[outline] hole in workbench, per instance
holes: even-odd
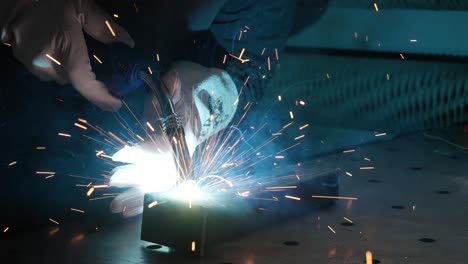
[[[299,245],[299,242],[297,241],[285,241],[283,244],[287,246],[295,246]]]
[[[419,239],[420,242],[427,243],[432,243],[436,241],[435,239],[429,238],[423,238]]]
[[[399,150],[397,148],[393,148],[391,147],[386,149],[388,150],[386,151],[391,152],[396,152]]]
[[[356,224],[349,222],[342,222],[341,225],[344,226],[349,226],[347,227],[352,226],[353,226]]]
[[[376,179],[369,179],[368,182],[371,183],[381,183],[381,181]]]
[[[153,245],[150,245],[146,247],[146,248],[150,250],[155,250],[160,249],[163,247],[160,245],[155,245],[157,244]]]
[[[395,209],[399,209],[400,210],[405,208],[405,206],[399,205],[395,205],[390,208]]]
[[[445,190],[441,190],[437,191],[437,194],[449,194],[452,192]]]
[[[372,262],[372,264],[377,264],[381,263],[381,261],[377,259],[373,259]],[[364,262],[365,263],[367,263],[365,259]]]

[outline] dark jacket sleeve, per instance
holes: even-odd
[[[212,24],[211,31],[218,44],[222,46],[228,54],[224,66],[225,70],[230,74],[236,84],[240,93],[239,104],[241,109],[246,102],[255,102],[260,99],[263,94],[266,85],[268,81],[272,76],[286,42],[293,23],[297,2],[294,0],[231,0],[226,3],[217,16]]]

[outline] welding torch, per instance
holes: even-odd
[[[159,81],[157,66],[153,62],[149,62],[140,54],[135,50],[120,44],[115,44],[107,52],[101,51],[104,54],[106,63],[93,64],[93,68],[96,72],[97,78],[104,82],[113,95],[121,98],[145,84],[158,100],[160,117],[158,120],[165,137],[171,146],[171,150],[178,173],[179,182],[189,179],[191,175],[192,162],[186,141],[183,121],[183,117],[176,112],[174,103],[170,97],[163,90],[164,82]],[[152,64],[154,71],[148,66]]]
[[[171,98],[164,93],[162,87],[165,82],[160,82],[160,86],[156,85],[152,77],[148,73],[141,71],[138,75],[151,90],[157,99],[160,107],[162,117],[159,118],[162,129],[168,142],[170,143],[175,163],[178,170],[179,180],[186,180],[190,178],[190,174],[192,163],[185,136],[185,133],[183,125],[183,118],[176,113],[174,104]]]

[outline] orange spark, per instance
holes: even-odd
[[[105,20],[105,23],[113,37],[116,37],[116,35],[113,29],[108,20]]]
[[[285,195],[285,198],[296,200],[301,200],[301,198],[293,196]]]
[[[91,187],[86,194],[88,197],[91,196],[95,189],[92,187]]]
[[[86,129],[88,128],[78,123],[74,123],[75,126],[80,128],[84,130],[88,130]]]
[[[104,64],[103,63],[97,56],[98,55],[93,54],[93,56],[100,64]]]
[[[293,140],[298,140],[304,138],[305,136],[306,135],[302,135],[297,137]]]
[[[47,59],[48,58],[58,65],[61,65],[61,63],[56,59],[55,58],[48,54],[46,54]]]
[[[372,252],[370,251],[366,251],[366,264],[373,264],[373,259]]]

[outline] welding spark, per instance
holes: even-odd
[[[148,66],[148,70],[151,75],[153,74],[153,72],[150,66]]]
[[[110,186],[106,184],[103,185],[94,185],[93,188],[96,189],[103,188],[107,188]]]
[[[295,122],[293,121],[289,123],[284,126],[283,126],[282,130],[283,130],[290,126]]]
[[[101,59],[96,56],[98,55],[93,54],[93,57],[101,64],[103,64],[102,60],[99,60]]]
[[[80,118],[78,118],[78,121],[86,124],[88,123],[87,120]]]
[[[366,251],[366,264],[373,264],[373,256],[371,251]]]
[[[73,208],[70,208],[71,211],[73,211],[81,213],[85,213],[85,211]]]
[[[375,168],[373,167],[360,167],[361,170],[372,170]]]
[[[196,242],[194,241],[193,240],[191,246],[191,250],[193,253],[196,249]]]
[[[50,221],[56,224],[56,225],[60,225],[58,224],[60,223],[55,220],[51,218],[49,218],[49,222]]]
[[[282,102],[280,101],[282,101],[282,96],[280,95],[278,95],[278,101]]]
[[[302,135],[300,136],[299,136],[295,138],[294,139],[294,140],[298,140],[304,138],[305,136],[306,135]]]
[[[346,176],[347,175],[351,177],[353,176],[352,173],[348,172],[346,172]]]
[[[244,54],[245,50],[245,49],[244,47],[241,51],[240,56],[239,54],[239,58],[241,61]]]
[[[152,208],[157,205],[158,205],[158,201],[155,201],[151,202],[148,206],[148,208]]]
[[[299,130],[302,130],[310,126],[308,125],[310,124],[306,124],[304,125],[300,127],[299,126]]]
[[[336,234],[336,231],[330,226],[328,226],[329,229],[335,234]]]
[[[296,200],[301,200],[301,198],[293,196],[285,195],[284,197],[289,199]]]
[[[108,20],[105,20],[105,23],[113,37],[116,37],[116,35],[113,29]]]
[[[46,54],[47,59],[48,58],[58,65],[61,65],[61,63],[56,59],[51,56],[52,55]]]
[[[388,134],[386,133],[378,133],[380,134],[375,134],[375,138],[376,137],[386,136]]]
[[[379,10],[377,3],[374,2],[374,8],[377,13]]]
[[[388,73],[386,74],[387,80],[390,80],[390,75]]]
[[[366,156],[364,159],[365,160],[371,162],[371,159],[367,158]]]
[[[100,152],[99,150],[96,154],[97,158],[98,157],[104,153],[104,152],[102,149]]]
[[[14,161],[8,164],[9,167],[14,165],[17,164],[17,161]]]
[[[237,194],[241,197],[248,197],[250,195],[250,191],[246,191],[241,193],[238,192]]]
[[[9,227],[6,227],[3,231],[5,234],[9,229]]]
[[[271,190],[286,189],[295,189],[298,187],[296,186],[278,186],[274,187],[266,187],[267,190]]]
[[[91,187],[86,194],[88,197],[91,196],[95,189],[92,187]]]
[[[12,44],[4,42],[1,42],[6,46],[7,46],[11,47],[12,45]]]
[[[294,119],[294,115],[292,111],[290,111],[289,114],[290,114],[290,118],[293,119]]]
[[[345,220],[351,223],[353,223],[353,221],[345,217],[343,217]]]
[[[146,124],[150,129],[152,132],[155,132],[155,130],[152,125],[148,122]]]
[[[47,148],[45,147],[36,147],[36,150],[44,150]]]
[[[119,15],[118,14],[114,14],[112,15],[116,18],[119,18]]]
[[[55,176],[53,173],[52,175],[46,176],[45,179],[49,179]]]
[[[399,54],[402,60],[405,60],[405,56],[401,53]]]
[[[160,56],[158,52],[156,55],[156,59],[159,63],[160,59]]]
[[[355,149],[350,149],[352,150],[346,150],[341,153],[351,153],[355,152]]]
[[[312,198],[329,199],[347,200],[358,200],[358,198],[352,197],[347,197],[331,196],[323,196],[313,195]]]
[[[277,48],[275,48],[275,53],[277,62],[279,60],[279,56]]]
[[[84,130],[88,130],[86,129],[88,128],[78,123],[74,123],[75,126],[80,128]]]
[[[51,175],[55,174],[55,172],[43,171],[36,171],[36,174],[43,174],[50,175],[53,174]]]
[[[58,133],[59,136],[65,137],[69,137],[70,139],[71,135],[70,134],[62,133]]]

